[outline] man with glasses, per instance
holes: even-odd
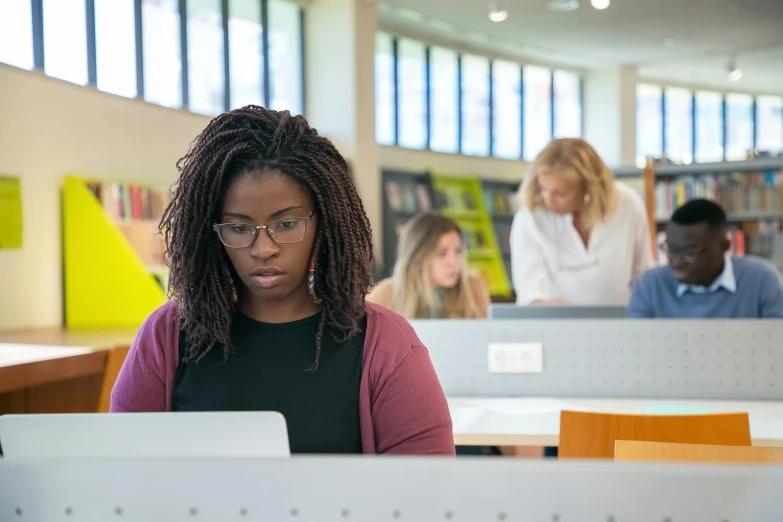
[[[727,253],[730,247],[726,214],[720,206],[710,200],[696,199],[687,203],[675,211],[666,230],[666,243],[662,246],[670,265],[652,269],[645,273],[635,285],[628,309],[628,316],[632,318],[783,318],[783,280],[777,268],[767,260],[751,256],[733,257]]]

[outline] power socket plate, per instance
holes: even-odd
[[[489,373],[543,373],[543,343],[489,343],[488,348],[488,369]]]

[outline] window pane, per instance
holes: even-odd
[[[533,66],[527,66],[523,68],[524,78],[524,158],[528,160],[534,160],[540,152],[552,139],[551,103],[552,97],[551,72],[547,69]]]
[[[395,141],[395,94],[394,73],[393,38],[388,34],[379,32],[376,36],[375,65],[375,109],[376,113],[375,130],[377,143],[384,145],[393,145]]]
[[[298,5],[284,0],[270,0],[268,6],[269,20],[270,92],[270,108],[277,110],[288,110],[293,114],[302,114],[302,63],[300,9]]]
[[[521,135],[521,73],[521,67],[516,63],[498,60],[494,62],[492,70],[493,78],[493,102],[494,106],[493,115],[493,155],[505,159],[517,159],[521,157],[522,150]]]
[[[182,106],[180,15],[179,17],[178,0],[142,0],[144,71],[144,94],[146,101],[168,107],[177,108]]]
[[[757,143],[756,148],[761,152],[778,152],[783,151],[783,98],[770,96],[758,96],[756,100],[757,116]]]
[[[638,84],[637,90],[637,166],[644,167],[647,157],[660,158],[663,154],[662,138],[663,134],[662,103],[662,89],[657,86],[645,84]]]
[[[229,5],[230,71],[231,83],[231,108],[237,108],[249,105],[264,105],[263,94],[263,58],[262,47],[263,29],[261,23],[261,3],[256,0],[230,0]]]
[[[427,144],[426,125],[426,50],[424,44],[404,38],[398,40],[398,86],[399,124],[398,145],[405,147],[419,149],[425,148]]]
[[[490,110],[489,97],[490,93],[489,76],[490,71],[489,60],[485,58],[467,54],[462,56],[462,78],[461,82],[462,98],[462,135],[461,152],[468,155],[485,156],[489,155],[490,129],[489,130]]]
[[[31,70],[34,66],[31,5],[30,0],[1,0],[0,5],[0,61],[14,66]]]
[[[676,164],[691,164],[693,160],[693,120],[692,93],[686,89],[676,88],[666,88],[665,92],[666,118],[666,148],[665,155]]]
[[[188,30],[188,63],[189,109],[194,112],[209,115],[215,115],[224,112],[224,78],[222,12],[220,0],[188,0],[187,16]]]
[[[43,9],[45,73],[49,76],[82,85],[86,85],[88,81],[86,39],[86,13],[84,0],[43,0]]]
[[[696,145],[695,158],[696,162],[718,162],[723,160],[723,99],[720,93],[700,91],[696,93],[696,105],[695,109],[696,119]]]
[[[726,157],[727,161],[738,161],[747,159],[749,153],[753,148],[753,99],[750,95],[738,94],[728,94],[726,97],[726,126],[727,130]]]
[[[430,50],[430,150],[446,153],[457,153],[459,149],[459,126],[458,117],[459,91],[458,54],[454,51],[433,46]]]
[[[554,71],[554,95],[555,125],[554,134],[555,138],[577,138],[582,136],[581,80],[578,74],[562,71]]]
[[[95,0],[96,61],[97,65],[97,86],[99,90],[127,97],[133,97],[137,96],[136,75],[135,27],[134,0]]]

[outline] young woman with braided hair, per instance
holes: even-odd
[[[329,140],[318,135],[301,116],[251,106],[226,113],[212,120],[179,163],[180,177],[159,227],[167,243],[171,301],[152,313],[141,327],[112,392],[111,410],[115,412],[144,411],[279,411],[286,417],[292,453],[319,453],[454,454],[454,448],[448,406],[426,351],[407,322],[393,312],[364,300],[371,283],[372,250],[370,224],[348,172],[347,164]]]

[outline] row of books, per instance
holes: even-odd
[[[755,212],[775,212],[781,210],[781,201],[780,172],[769,172],[752,174],[728,174],[693,176],[688,176],[672,181],[664,181],[656,183],[656,217],[660,220],[668,219],[677,208],[693,198],[705,198],[719,202],[728,214]]]
[[[514,213],[516,193],[509,190],[486,190],[485,188],[484,194],[486,210],[493,215],[511,215]]]
[[[472,193],[463,190],[458,187],[449,187],[443,191],[435,191],[435,197],[437,208],[446,209],[458,212],[476,210],[476,202]]]
[[[97,182],[88,182],[87,187],[101,203],[106,213],[114,220],[159,220],[170,200],[170,194],[166,191],[155,190],[151,187],[127,183]]]
[[[413,213],[418,212],[429,212],[432,208],[432,204],[427,186],[423,183],[389,181],[385,183],[386,196],[390,207],[393,211]]]

